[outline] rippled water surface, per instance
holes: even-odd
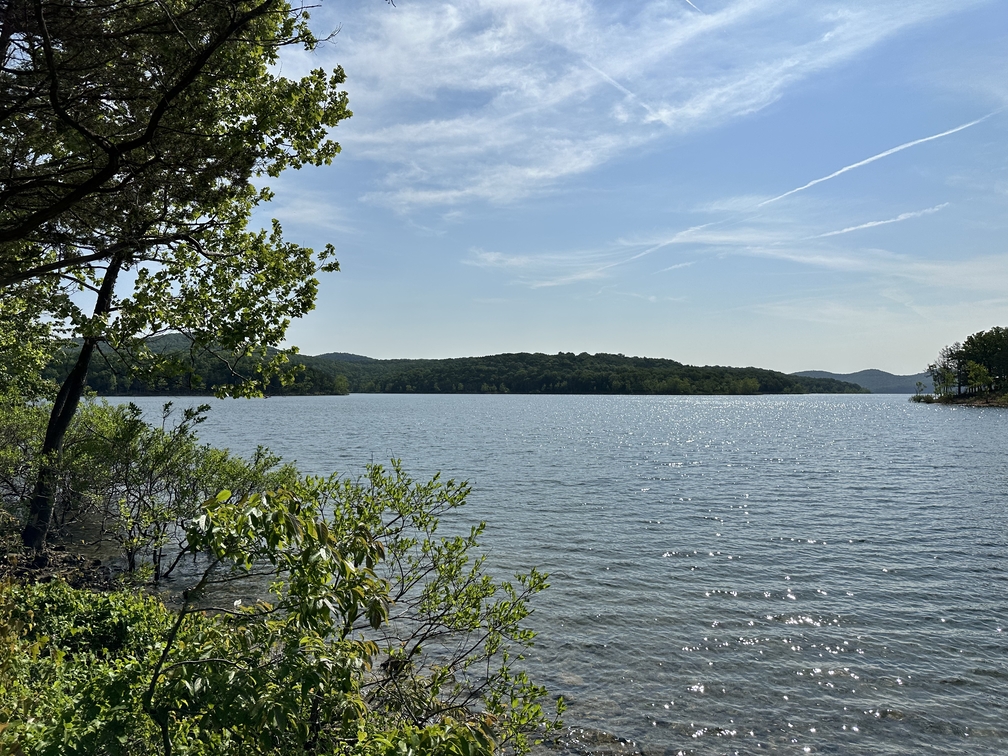
[[[532,662],[537,678],[568,701],[567,725],[601,729],[635,741],[645,754],[798,753],[883,754],[1008,753],[1008,412],[910,404],[904,396],[674,397],[414,396],[355,395],[217,402],[200,432],[204,440],[247,454],[262,442],[308,472],[359,474],[367,462],[397,456],[416,477],[439,471],[475,484],[466,517],[486,520],[491,562],[503,573],[535,564],[551,574],[551,587],[538,602],[534,622],[540,633]],[[161,399],[137,402],[154,411]]]

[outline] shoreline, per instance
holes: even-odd
[[[997,394],[987,393],[980,395],[953,395],[937,397],[932,394],[917,395],[910,397],[910,401],[918,403],[951,405],[978,408],[1008,408],[1008,394]]]

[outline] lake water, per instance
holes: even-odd
[[[217,402],[200,431],[203,440],[246,454],[262,443],[308,472],[360,474],[367,462],[399,457],[415,478],[441,471],[475,485],[465,517],[489,522],[485,539],[491,562],[502,574],[535,565],[551,574],[551,588],[537,600],[533,624],[540,634],[530,663],[536,679],[568,700],[567,725],[626,738],[646,754],[836,753],[841,754],[1008,753],[1008,411],[912,404],[903,396],[655,397],[356,395]],[[136,403],[155,412],[162,399],[142,399]]]

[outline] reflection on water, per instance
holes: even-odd
[[[398,456],[418,478],[435,472],[472,481],[475,490],[461,518],[487,520],[491,562],[504,574],[534,564],[550,573],[552,588],[541,597],[533,620],[541,633],[531,663],[538,679],[569,702],[567,751],[585,753],[851,753],[855,754],[1004,753],[1008,747],[1008,412],[918,405],[894,396],[689,397],[355,396],[217,402],[200,432],[205,440],[246,454],[262,443],[309,472],[359,474],[367,462]],[[143,399],[141,406],[155,412],[162,400]]]

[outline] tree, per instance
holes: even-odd
[[[990,387],[992,381],[991,376],[988,370],[985,366],[971,360],[966,363],[967,375],[967,382],[968,388],[972,391],[982,391]]]
[[[952,385],[955,385],[957,394],[961,394],[963,385],[966,383],[966,377],[965,362],[961,342],[956,342],[951,345],[944,347],[939,353],[939,363],[953,376],[951,381],[948,382],[950,392]]]
[[[184,368],[177,359],[166,359],[147,348],[146,337],[171,331],[185,335],[194,354],[212,350],[236,377],[222,392],[252,395],[287,359],[282,351],[264,363],[256,360],[257,377],[243,374],[239,362],[281,343],[290,321],[313,308],[319,270],[338,270],[331,245],[320,253],[285,241],[278,222],[262,232],[247,228],[254,208],[273,197],[269,189],[256,183],[287,168],[328,163],[340,150],[327,131],[349,116],[342,69],[315,71],[294,81],[272,71],[283,46],[300,45],[311,51],[319,42],[307,26],[308,12],[280,0],[9,0],[2,7],[0,94],[0,290],[20,321],[61,326],[81,343],[77,362],[55,396],[42,454],[55,457],[81,397],[92,358],[111,348],[137,371]],[[52,465],[43,464],[30,503],[24,543],[41,549],[52,512]],[[133,288],[126,296],[117,291],[127,273]],[[87,311],[81,303],[80,292],[92,296]],[[46,301],[44,313],[31,309]]]
[[[932,380],[934,393],[940,396],[946,395],[950,392],[955,380],[955,374],[951,369],[944,365],[936,362],[929,364],[927,371],[930,375]]]
[[[990,378],[990,383],[995,390],[1008,388],[1008,328],[998,327],[993,327],[986,331],[980,331],[969,336],[963,343],[964,358],[984,367],[988,371]]]
[[[932,378],[935,394],[944,395],[951,393],[953,386],[957,387],[957,391],[961,394],[961,388],[965,381],[965,364],[963,360],[961,344],[957,342],[951,345],[942,348],[935,363],[930,364],[927,369]]]
[[[941,349],[937,361],[927,367],[933,379],[936,394],[948,395],[954,387],[960,395],[964,386],[970,392],[981,390],[1002,392],[1008,389],[1008,328],[994,326],[986,331],[980,331],[971,335],[961,344],[957,342]]]

